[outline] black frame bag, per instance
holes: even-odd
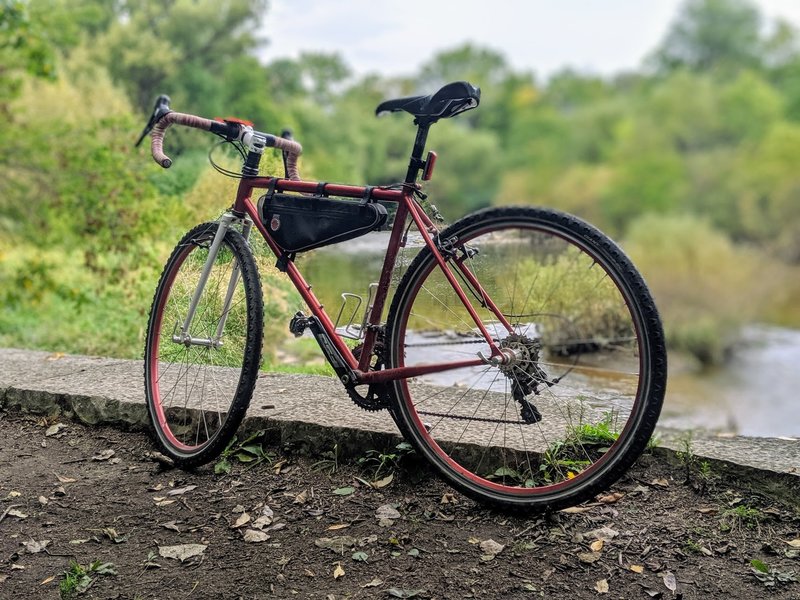
[[[318,195],[305,195],[278,193],[267,193],[259,200],[260,212],[264,224],[270,235],[284,251],[290,253],[301,252],[349,240],[379,229],[387,222],[387,208],[370,198],[370,188],[362,200],[349,200]]]

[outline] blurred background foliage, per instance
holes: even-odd
[[[686,350],[704,365],[723,362],[743,324],[762,321],[800,327],[798,271],[800,235],[800,32],[788,22],[765,23],[757,8],[745,0],[687,0],[666,35],[638,70],[606,78],[566,69],[545,81],[513,69],[499,51],[467,44],[436,55],[410,77],[355,76],[339,56],[311,53],[262,65],[256,58],[262,21],[270,18],[267,0],[0,0],[0,249],[0,344],[129,357],[140,357],[149,302],[161,267],[175,239],[196,222],[215,218],[226,206],[231,182],[211,175],[204,156],[210,140],[195,132],[177,131],[168,142],[176,164],[168,173],[154,167],[145,148],[131,147],[158,93],[168,93],[176,110],[210,116],[240,116],[272,132],[289,126],[304,146],[303,173],[317,180],[379,184],[393,183],[403,177],[414,132],[410,117],[373,118],[374,107],[384,98],[430,92],[450,81],[465,79],[483,87],[482,107],[433,128],[429,146],[440,154],[436,176],[427,189],[449,221],[485,205],[544,204],[579,214],[617,238],[643,270],[663,311],[671,347]],[[270,313],[284,336],[283,312],[291,312],[291,291],[268,269],[264,287],[277,298]]]

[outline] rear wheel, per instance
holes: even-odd
[[[260,365],[263,327],[263,303],[260,281],[252,255],[243,236],[232,228],[227,231],[210,272],[187,336],[181,337],[182,327],[218,227],[218,223],[206,223],[196,227],[186,234],[172,253],[161,276],[151,308],[145,348],[145,384],[147,408],[157,441],[162,451],[184,468],[206,463],[219,455],[235,433],[249,405]],[[225,301],[230,293],[227,313],[223,316]]]
[[[574,217],[554,211],[530,208],[498,208],[473,213],[440,234],[449,269],[459,278],[482,323],[507,358],[507,364],[463,368],[394,382],[393,412],[404,435],[450,484],[473,498],[505,507],[530,510],[559,508],[585,501],[615,481],[646,448],[660,412],[666,382],[666,350],[658,313],[644,281],[621,250],[598,230]],[[398,287],[387,322],[389,368],[463,360],[490,355],[490,348],[427,248],[418,254]],[[468,284],[456,265],[460,262],[475,276],[486,296],[494,302],[510,328],[490,310],[482,292]]]

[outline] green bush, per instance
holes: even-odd
[[[720,364],[734,343],[740,326],[761,316],[769,294],[771,276],[765,258],[756,251],[734,246],[725,235],[715,230],[704,220],[691,216],[666,216],[646,215],[633,222],[626,237],[624,247],[645,277],[653,293],[664,321],[668,345],[673,349],[685,351],[693,355],[704,365]]]

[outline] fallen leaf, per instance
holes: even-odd
[[[607,579],[602,579],[595,582],[594,588],[599,594],[604,594],[609,592],[609,587]]]
[[[24,565],[20,565],[15,563],[11,565],[11,569],[14,570],[24,570],[26,567]]]
[[[375,578],[360,587],[365,588],[377,587],[383,585],[384,582],[381,579]]]
[[[22,519],[24,519],[28,518],[28,515],[16,509],[11,509],[6,512],[7,516],[10,516]]]
[[[160,556],[166,558],[179,560],[181,562],[196,556],[202,555],[207,547],[207,545],[201,544],[180,544],[182,545],[166,546],[159,546],[158,551]]]
[[[468,543],[473,544],[479,544],[480,542],[481,541],[477,538],[475,537],[471,537],[469,538],[468,539]]]
[[[395,508],[389,504],[386,504],[379,507],[376,511],[375,515],[379,520],[388,519],[399,519],[401,516],[399,512]]]
[[[586,512],[592,509],[594,507],[586,506],[577,506],[573,507],[569,507],[558,511],[567,514],[578,514]]]
[[[333,572],[333,579],[337,579],[345,575],[345,572],[343,568],[340,563],[337,562]]]
[[[359,562],[367,562],[368,556],[369,556],[366,552],[362,551],[356,551],[351,555],[352,560]]]
[[[42,552],[50,543],[50,540],[46,540],[36,541],[32,539],[21,543],[25,548],[28,553],[34,554]]]
[[[600,552],[602,549],[604,544],[603,540],[596,540],[590,544],[590,549],[594,552]]]
[[[619,535],[619,532],[612,529],[604,525],[603,527],[590,531],[585,534],[588,538],[592,539],[601,540],[605,542],[609,542]]]
[[[355,488],[350,486],[346,487],[343,487],[335,489],[332,493],[335,495],[345,496],[353,494],[355,492]]]
[[[667,479],[663,478],[657,478],[653,480],[652,480],[649,485],[657,487],[665,488],[669,488],[669,483]]]
[[[394,476],[393,472],[386,477],[375,481],[371,483],[371,486],[376,489],[380,489],[385,487],[389,485],[393,480]]]
[[[407,553],[407,555],[412,557],[417,558],[419,557],[420,553],[419,549],[415,548],[411,548]]]
[[[49,427],[45,432],[45,437],[51,437],[57,435],[61,430],[67,427],[64,423],[58,423]]]
[[[90,539],[92,538],[87,538],[83,539],[74,539],[69,541],[68,543],[72,545],[76,545],[86,543],[92,540]]]
[[[592,552],[588,553],[578,553],[577,556],[580,561],[586,564],[591,564],[595,562],[601,558],[601,554],[597,552]]]
[[[197,485],[191,485],[180,488],[172,489],[167,492],[167,496],[175,496],[182,495],[197,488]]]
[[[664,585],[674,594],[677,588],[677,582],[675,576],[672,572],[666,571],[662,577]]]
[[[111,528],[104,528],[102,531],[103,534],[115,543],[121,543],[127,541],[127,536],[122,536],[117,533],[115,529]]]
[[[717,508],[713,507],[699,507],[701,508],[697,508],[697,511],[702,514],[712,514],[717,512]]]
[[[21,493],[17,491],[13,490],[7,494],[6,499],[10,499],[18,497],[22,496],[21,495]]]
[[[350,526],[350,524],[348,523],[338,523],[340,524],[335,524],[328,527],[327,530],[331,531],[332,530],[337,530],[346,528]]]
[[[160,526],[165,528],[176,532],[181,533],[181,531],[178,527],[175,520],[167,522],[161,523]]]
[[[614,492],[609,494],[600,496],[597,499],[598,502],[605,504],[609,504],[617,502],[625,496],[625,494],[621,492]]]
[[[487,555],[496,555],[502,552],[502,551],[506,546],[497,542],[492,539],[488,539],[481,542],[479,546],[482,552]]]
[[[161,499],[156,499],[154,498],[156,507],[157,506],[166,506],[172,504],[176,502],[175,500]]]
[[[245,542],[256,543],[267,541],[270,537],[267,533],[258,530],[252,529],[247,529],[244,534],[243,538]]]
[[[52,576],[48,577],[39,584],[41,585],[46,585],[50,583],[55,580],[55,576]]]
[[[248,523],[251,519],[249,514],[245,512],[240,515],[239,517],[231,527],[235,529],[243,526]]]
[[[104,461],[108,460],[115,455],[115,451],[112,449],[107,449],[91,457],[91,461]]]
[[[800,538],[796,538],[798,539],[794,539],[787,542],[786,543],[793,548],[797,548],[800,549]]]
[[[456,503],[456,499],[454,494],[450,493],[445,493],[442,497],[440,503],[441,504],[447,504]]]
[[[271,524],[273,520],[271,516],[262,515],[253,522],[251,526],[256,529],[263,529]]]
[[[63,484],[76,482],[77,480],[78,479],[63,476],[56,474],[55,474],[59,482]]]
[[[307,490],[303,490],[303,491],[296,495],[293,501],[293,504],[304,504],[307,502],[308,494]]]
[[[643,573],[644,569],[644,567],[640,565],[630,565],[629,569],[634,572],[639,574]]]

